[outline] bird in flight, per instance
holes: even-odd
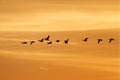
[[[51,41],[46,44],[52,44],[52,41]]]
[[[45,40],[43,39],[37,41],[42,42]]]
[[[63,43],[68,44],[69,39],[63,41],[65,42]]]
[[[27,44],[27,42],[20,42],[23,44]]]
[[[82,41],[87,42],[88,40],[88,38],[86,38]]]
[[[98,39],[98,44],[102,41],[104,41],[102,39]]]
[[[110,38],[109,40],[109,44],[110,43],[114,40],[116,39]]]
[[[30,41],[30,45],[31,45],[36,42],[34,41]]]
[[[49,41],[50,35],[49,35],[44,39],[48,41]]]
[[[56,42],[60,42],[60,40],[56,40]]]

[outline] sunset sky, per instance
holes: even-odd
[[[117,28],[119,23],[118,18],[118,10],[119,0],[0,0],[0,31],[57,31],[76,30],[85,30],[98,29],[102,29]]]

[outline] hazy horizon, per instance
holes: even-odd
[[[35,79],[36,80],[79,80],[118,80],[119,78],[119,37],[118,35],[119,31],[117,30],[112,29],[110,30],[103,30],[95,31],[97,30],[91,31],[71,31],[65,32],[67,31],[61,32],[33,32],[29,32],[25,31],[17,32],[12,31],[10,32],[0,32],[0,61],[0,71],[0,79],[3,80],[31,80]],[[46,41],[44,42],[38,42],[38,40],[46,37],[50,34],[50,41],[53,41],[53,44],[48,45]],[[26,41],[29,43],[29,41],[35,41],[35,43],[31,45],[27,44],[23,44],[20,42],[23,42]],[[100,44],[96,43],[98,38],[102,38],[103,40]],[[63,41],[69,38],[70,40],[68,44],[64,44]],[[110,38],[114,38],[115,40],[110,43],[108,42]],[[82,41],[87,37],[89,38],[87,42]],[[61,41],[58,43],[54,42],[58,39]]]

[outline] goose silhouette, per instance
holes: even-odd
[[[49,35],[44,39],[48,41],[49,41],[50,35]]]
[[[63,43],[68,44],[69,39],[63,41],[65,42]]]
[[[102,41],[104,41],[102,39],[98,39],[98,44]]]
[[[87,42],[88,40],[88,38],[86,38],[82,41]]]
[[[45,40],[43,39],[37,41],[42,42]]]
[[[20,42],[23,44],[27,44],[27,42]]]
[[[56,40],[55,42],[60,42],[60,40]]]
[[[52,41],[51,41],[46,44],[52,44]]]
[[[31,45],[36,42],[34,41],[30,41],[30,45]]]
[[[110,38],[109,40],[109,44],[110,43],[114,40],[116,39]]]

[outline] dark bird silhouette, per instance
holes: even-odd
[[[45,40],[43,39],[37,41],[42,42]]]
[[[68,44],[69,39],[63,41],[65,42],[63,43]]]
[[[56,42],[60,42],[60,40],[56,40]]]
[[[49,41],[50,35],[49,35],[44,39],[48,41]]]
[[[23,44],[27,44],[27,42],[20,42]]]
[[[46,44],[52,44],[52,41],[51,41]]]
[[[102,39],[98,39],[98,44],[102,41],[104,41]]]
[[[83,41],[87,42],[88,40],[88,38],[85,38]]]
[[[31,45],[36,42],[34,41],[30,41],[30,45]]]
[[[114,40],[116,39],[110,38],[109,40],[109,44],[110,43]]]

